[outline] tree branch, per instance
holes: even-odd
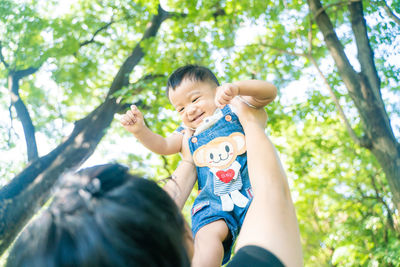
[[[12,141],[12,137],[13,133],[15,134],[18,139],[19,137],[19,136],[17,132],[15,130],[13,124],[12,108],[12,104],[10,104],[8,108],[10,120],[10,126],[8,130],[8,137],[7,144],[10,148]]]
[[[319,67],[319,66],[312,54],[311,55],[312,49],[311,43],[309,46],[310,54],[302,53],[297,53],[273,46],[264,44],[261,45],[278,51],[286,54],[300,57],[304,57],[310,60],[311,62],[317,70],[318,73],[322,79],[330,94],[330,95],[334,102],[341,118],[343,119],[345,126],[350,136],[357,145],[368,148],[372,145],[368,138],[364,137],[362,138],[358,137],[352,128],[339,102],[339,101],[334,92],[334,89],[330,85],[326,78]],[[309,38],[310,43],[312,38]]]
[[[313,25],[312,16],[311,14],[308,14],[309,22],[308,39],[308,54],[310,55],[312,54],[313,46],[312,42],[313,40],[312,25]]]
[[[15,71],[13,74],[14,77],[19,80],[32,74],[39,70],[40,66],[35,68],[34,67],[30,67],[26,69]]]
[[[138,101],[133,103],[129,103],[121,104],[119,105],[119,109],[115,112],[119,114],[123,114],[128,110],[129,110],[131,105],[136,105],[138,108],[139,109],[143,111],[149,111],[151,108],[151,106],[144,104],[145,103],[141,100]]]
[[[384,206],[388,214],[387,215],[389,225],[392,230],[395,230],[395,227],[393,217],[393,213],[391,209],[390,209],[388,205],[384,200],[379,193],[379,191],[376,184],[376,180],[374,175],[370,175],[371,183],[374,189],[375,194],[375,198]]]
[[[91,43],[95,42],[94,40],[97,35],[104,30],[105,30],[113,24],[119,22],[123,21],[132,17],[128,16],[127,16],[119,20],[115,20],[111,19],[111,21],[107,23],[95,31],[91,39],[89,40],[83,41],[85,42],[80,43],[80,47],[82,47]]]
[[[124,96],[119,96],[121,97],[117,98],[117,102],[120,103],[120,107],[117,112],[117,113],[121,114],[126,112],[130,107],[131,105],[135,105],[141,110],[149,110],[150,108],[149,106],[145,105],[143,101],[141,100],[140,100],[135,103],[125,103],[124,98]],[[140,79],[136,82],[132,84],[131,84],[135,89],[134,88],[135,92],[136,95],[141,93],[145,88],[146,87],[140,86],[135,86],[135,84],[148,81],[153,81],[158,78],[165,77],[165,75],[161,74],[148,74]]]
[[[48,200],[51,188],[63,173],[68,170],[73,170],[77,168],[92,154],[111,123],[117,110],[120,108],[120,104],[116,101],[115,97],[111,97],[115,91],[121,89],[123,83],[115,81],[129,75],[128,70],[132,71],[134,67],[144,55],[143,53],[135,53],[140,58],[135,58],[129,57],[130,63],[122,66],[109,90],[108,96],[102,104],[82,120],[77,121],[73,131],[69,137],[55,149],[47,155],[36,160],[30,164],[6,186],[0,188],[0,255],[5,251],[21,229],[40,206]],[[164,11],[154,16],[160,19],[157,27],[153,27],[150,35],[147,30],[142,40],[155,36],[166,13]],[[128,69],[126,65],[130,65]]]
[[[166,17],[166,19],[171,19],[169,18],[173,19],[177,18],[177,19],[181,18],[185,18],[189,15],[185,13],[171,12],[167,12]]]
[[[351,22],[352,29],[354,34],[357,48],[357,56],[361,66],[361,71],[367,79],[376,96],[374,97],[377,99],[381,98],[380,91],[380,80],[378,76],[374,60],[374,55],[372,49],[371,49],[366,26],[366,22],[364,18],[362,3],[361,0],[357,2],[351,2],[348,8],[350,12]]]
[[[319,16],[322,12],[326,12],[326,10],[332,7],[337,6],[346,5],[350,2],[348,1],[342,1],[334,3],[333,3],[325,5],[325,6],[320,8],[314,15],[315,18]]]
[[[28,110],[25,104],[20,97],[19,92],[19,82],[21,79],[34,73],[40,68],[40,66],[36,68],[30,67],[22,70],[14,71],[9,73],[8,82],[9,89],[11,96],[11,103],[15,108],[19,119],[23,127],[26,145],[27,147],[28,163],[38,158],[38,153],[37,144],[35,136],[35,128],[33,124]]]
[[[367,137],[360,138],[358,137],[351,126],[339,102],[339,101],[334,92],[334,89],[330,85],[324,74],[322,72],[320,68],[312,54],[313,50],[312,41],[312,18],[310,15],[310,22],[308,34],[308,42],[309,44],[308,49],[308,53],[304,55],[310,60],[316,69],[323,81],[329,92],[331,97],[333,100],[340,115],[343,120],[348,133],[353,140],[356,144],[362,147],[371,147],[371,143]]]
[[[327,46],[337,66],[339,72],[346,86],[352,94],[360,95],[359,77],[353,68],[344,52],[344,48],[337,36],[334,30],[334,28],[330,19],[326,13],[319,0],[307,0],[311,13],[312,13],[317,24],[324,37]]]
[[[338,99],[335,94],[333,89],[319,67],[315,59],[312,55],[307,55],[308,58],[312,63],[317,70],[317,71],[322,79],[330,94],[330,95],[334,102],[338,110],[339,114],[343,120],[348,133],[355,143],[361,147],[370,148],[372,145],[369,139],[365,137],[361,138],[357,136],[350,124],[340,104]]]
[[[275,50],[284,54],[300,57],[308,57],[308,55],[304,53],[299,53],[290,51],[283,49],[282,48],[267,44],[263,43],[261,43],[256,46],[260,45]]]
[[[376,181],[374,176],[372,175],[370,176],[372,185],[373,186],[375,195],[373,196],[364,194],[364,193],[359,185],[356,186],[357,190],[361,197],[360,203],[364,199],[371,199],[377,201],[383,205],[387,212],[387,216],[389,227],[392,230],[396,232],[398,237],[400,236],[399,233],[400,233],[398,228],[394,220],[394,215],[395,213],[390,209],[388,205],[383,198],[379,195],[379,190],[376,185]]]
[[[2,47],[3,48],[1,41],[0,43],[0,61],[1,61],[7,70],[9,68],[9,64],[5,61],[2,51]]]
[[[162,155],[160,156],[163,162],[163,168],[168,174],[168,176],[172,176],[170,175],[172,174],[169,168],[168,167],[169,163],[168,165],[168,161],[166,157],[167,156]]]
[[[94,38],[102,31],[106,29],[114,23],[116,21],[111,20],[111,21],[107,23],[103,26],[96,30],[91,39],[89,40],[83,41],[85,42],[80,43],[80,47],[82,47],[89,44],[94,42]]]
[[[20,97],[19,92],[19,77],[21,73],[10,73],[8,79],[8,83],[9,89],[11,96],[11,103],[15,108],[17,112],[17,115],[23,127],[27,149],[28,161],[32,161],[38,158],[38,152],[36,140],[35,135],[35,129],[28,111],[24,103]],[[25,73],[24,70],[22,73]]]
[[[384,9],[388,16],[393,19],[396,23],[400,25],[400,18],[394,14],[394,13],[385,0],[382,0],[381,2]]]
[[[400,209],[400,146],[394,134],[390,124],[389,117],[385,109],[384,104],[382,99],[367,76],[363,72],[358,73],[354,70],[345,54],[344,49],[338,38],[328,15],[323,10],[315,19],[318,26],[324,37],[325,42],[331,55],[335,62],[339,73],[345,85],[359,112],[361,121],[366,135],[372,143],[371,151],[376,157],[384,171],[388,180],[393,196],[393,200],[398,209]],[[307,0],[311,13],[316,14],[322,7],[319,0]],[[350,4],[350,8],[358,8],[362,6],[357,2]]]
[[[136,66],[140,59],[144,56],[144,52],[142,46],[144,41],[151,38],[155,36],[162,22],[169,17],[169,13],[161,8],[160,4],[158,10],[158,14],[154,16],[150,24],[146,30],[142,38],[134,48],[132,52],[129,56],[125,61],[121,67],[113,81],[110,89],[108,93],[107,98],[112,96],[116,91],[129,84],[129,75],[132,71],[134,66]]]

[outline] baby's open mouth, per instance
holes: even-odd
[[[204,114],[204,112],[202,113],[198,116],[193,119],[192,122],[194,122],[200,119],[201,119]]]

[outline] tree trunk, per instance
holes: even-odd
[[[7,186],[0,191],[0,236],[2,241],[0,244],[0,252],[4,251],[29,219],[36,211],[40,207],[47,201],[51,188],[63,172],[75,169],[90,156],[105,133],[105,129],[109,126],[118,107],[117,103],[113,99],[109,99],[84,119],[77,123],[73,132],[67,140],[46,156],[34,162],[29,166]]]
[[[73,132],[67,139],[47,155],[34,161],[29,165],[7,185],[0,189],[0,255],[5,251],[25,224],[48,199],[50,195],[51,189],[60,176],[67,171],[72,171],[78,168],[93,152],[108,128],[113,119],[115,113],[120,109],[120,105],[112,95],[112,94],[128,84],[128,76],[144,55],[141,45],[142,41],[155,36],[162,23],[170,14],[159,7],[158,14],[154,16],[150,25],[146,30],[141,41],[134,48],[131,55],[126,59],[114,80],[104,103],[102,104],[82,120],[76,122]]]
[[[387,178],[393,196],[393,200],[398,210],[400,210],[400,146],[395,137],[380,93],[380,81],[375,66],[373,53],[368,39],[365,20],[363,14],[362,1],[353,1],[349,3],[349,8],[353,32],[358,51],[358,57],[361,67],[361,72],[357,73],[351,65],[345,54],[344,49],[337,36],[329,17],[322,6],[319,0],[308,0],[309,7],[319,28],[323,35],[327,46],[335,62],[341,77],[359,113],[362,124],[363,124],[365,137],[368,141],[366,146],[374,155],[380,164]]]
[[[24,103],[20,97],[19,92],[19,85],[20,75],[17,73],[13,72],[8,75],[8,85],[11,97],[11,104],[16,108],[17,115],[20,120],[23,127],[25,139],[27,147],[28,163],[38,158],[38,152],[36,140],[35,135],[35,128],[33,124],[29,113]]]

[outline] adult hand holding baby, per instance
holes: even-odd
[[[247,127],[258,126],[264,128],[265,128],[266,125],[268,120],[268,116],[264,108],[258,108],[256,109],[251,107],[247,104],[235,98],[234,103],[237,113],[240,122],[245,131]]]

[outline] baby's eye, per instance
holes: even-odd
[[[178,112],[180,113],[184,111],[184,107],[180,108],[178,108]]]
[[[196,102],[199,98],[200,97],[197,97],[193,99],[192,102],[192,103]]]

